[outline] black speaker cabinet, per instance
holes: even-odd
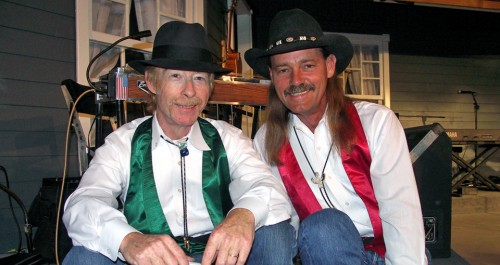
[[[414,171],[419,192],[422,210],[424,218],[424,224],[426,235],[426,247],[430,251],[433,258],[445,258],[450,257],[451,251],[451,208],[452,146],[451,141],[444,129],[440,124],[435,124],[405,129],[408,145],[412,159]]]
[[[55,236],[57,217],[58,205],[62,182],[61,178],[44,178],[39,192],[35,197],[31,205],[29,212],[29,218],[33,226],[37,228],[33,241],[36,251],[48,261],[54,264],[55,260]],[[72,242],[62,221],[62,208],[61,210],[58,229],[58,257],[61,262],[72,247]],[[61,207],[63,207],[65,201],[70,194],[77,188],[80,181],[80,177],[72,177],[65,180],[63,199]]]

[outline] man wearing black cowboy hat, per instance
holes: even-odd
[[[403,129],[394,113],[383,106],[367,102],[354,102],[345,97],[342,88],[336,84],[334,78],[347,67],[353,55],[353,48],[348,39],[340,35],[324,34],[318,22],[310,15],[298,9],[279,12],[271,23],[269,31],[269,44],[267,49],[250,49],[245,54],[246,61],[258,74],[271,79],[267,122],[258,132],[254,140],[255,147],[272,166],[273,173],[283,181],[294,208],[292,222],[297,230],[298,253],[303,264],[427,264],[423,223],[418,192]]]
[[[104,145],[99,148],[82,178],[78,188],[67,200],[63,220],[75,245],[64,259],[64,264],[186,264],[196,262],[203,264],[291,264],[293,254],[294,230],[288,221],[291,210],[284,187],[274,178],[268,165],[262,161],[252,146],[251,140],[238,129],[222,121],[199,118],[213,89],[214,77],[231,71],[213,63],[204,28],[199,24],[190,24],[182,22],[169,22],[160,27],[154,41],[152,60],[131,61],[129,65],[145,75],[147,86],[153,95],[154,116],[137,119],[124,125],[108,136]],[[123,203],[123,209],[118,211],[116,197]]]

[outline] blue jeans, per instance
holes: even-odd
[[[295,255],[294,247],[295,241],[295,231],[288,221],[286,221],[273,225],[260,227],[256,232],[252,248],[246,264],[249,265],[291,265],[293,256]],[[81,246],[73,246],[64,259],[63,265],[86,265],[90,264],[101,265],[109,265],[113,264],[122,265],[128,264],[118,259],[115,263],[100,253],[89,250]],[[201,263],[203,253],[191,255],[197,263]]]
[[[373,251],[365,251],[363,243],[360,235],[349,216],[339,210],[333,209],[324,209],[311,215],[301,222],[298,233],[297,241],[299,254],[303,265],[343,265],[351,265],[355,264],[360,265],[384,265],[386,261]],[[426,249],[426,253],[430,264],[430,254]]]

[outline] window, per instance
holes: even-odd
[[[388,49],[389,35],[371,35],[349,34],[341,34],[350,39],[353,45],[354,53],[353,58],[351,62],[344,72],[339,76],[343,81],[344,88],[346,95],[352,98],[375,102],[390,107],[390,93],[389,70],[389,56]]]

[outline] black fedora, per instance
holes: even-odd
[[[152,56],[151,60],[138,60],[129,62],[130,66],[142,74],[147,66],[152,66],[169,69],[214,73],[216,77],[230,72],[233,70],[220,67],[212,59],[212,54],[210,50],[205,30],[200,24],[196,23],[192,24],[178,21],[172,21],[162,25],[158,30],[154,40]]]
[[[245,52],[245,60],[257,73],[269,79],[269,56],[300,50],[314,48],[324,48],[328,53],[336,55],[336,73],[339,74],[344,71],[351,61],[353,54],[353,48],[351,42],[344,36],[336,34],[324,34],[319,24],[312,16],[300,9],[292,9],[279,12],[273,19],[270,26],[268,37],[268,45],[267,49],[252,48]]]

